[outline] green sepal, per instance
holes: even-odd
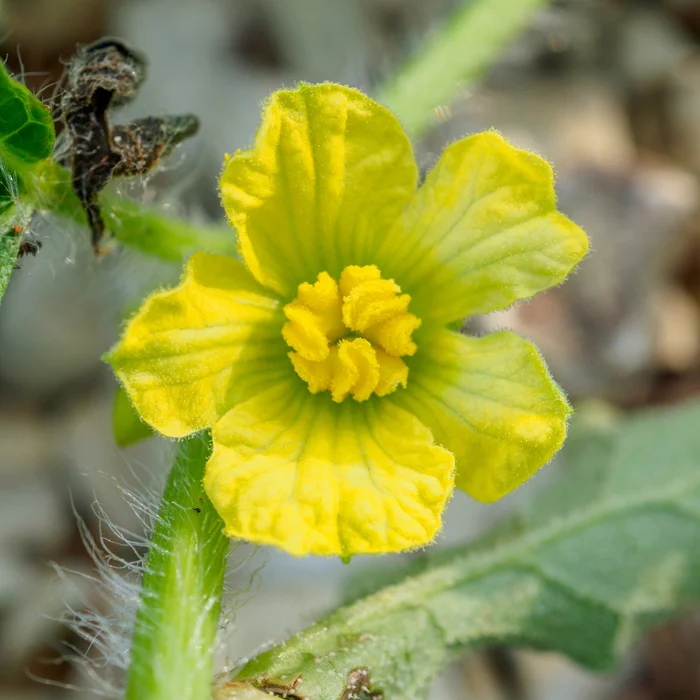
[[[145,422],[141,420],[123,388],[119,386],[115,393],[113,407],[112,421],[113,433],[116,444],[120,447],[127,447],[154,436],[155,432]]]

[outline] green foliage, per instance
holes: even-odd
[[[377,98],[399,116],[407,133],[416,138],[434,122],[436,108],[451,103],[458,91],[480,76],[507,42],[522,31],[536,10],[548,4],[548,0],[465,0],[441,30],[436,32],[415,55],[378,91]]]
[[[130,401],[124,389],[120,385],[115,392],[112,417],[113,423],[113,433],[116,444],[120,447],[126,447],[137,443],[154,435],[154,431],[141,419]]]
[[[4,66],[0,66],[0,213],[7,211],[27,190],[27,179],[33,167],[50,156],[56,136],[50,110],[35,97],[29,89],[9,76]]]
[[[3,65],[0,65],[0,176],[0,213],[7,211],[27,189],[26,179],[30,174],[32,167],[51,156],[55,139],[53,121],[49,109],[31,93],[29,89],[9,76]]]
[[[4,294],[15,265],[21,241],[21,233],[31,217],[33,205],[25,196],[37,169],[51,154],[55,138],[53,123],[49,110],[23,85],[12,79],[5,70],[4,65],[0,64],[0,301]]]
[[[700,598],[700,439],[700,403],[672,410],[652,412],[630,419],[614,431],[575,429],[558,464],[558,483],[534,503],[529,513],[495,537],[433,557],[401,581],[339,610],[286,642],[253,659],[237,674],[239,679],[267,676],[287,683],[300,673],[299,694],[312,700],[340,697],[349,671],[360,666],[369,668],[375,686],[394,700],[414,698],[448,662],[463,651],[495,642],[518,644],[561,652],[592,669],[607,669],[643,630]]]

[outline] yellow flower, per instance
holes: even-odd
[[[238,235],[243,261],[197,252],[188,263],[180,287],[150,296],[108,358],[142,418],[165,436],[178,437],[211,427],[214,445],[205,476],[205,488],[231,536],[276,545],[296,555],[376,553],[416,548],[434,539],[454,483],[482,502],[498,499],[531,477],[562,446],[570,407],[533,345],[507,330],[476,339],[449,329],[465,317],[497,310],[561,282],[587,251],[586,234],[556,210],[551,167],[537,155],[514,148],[493,131],[467,137],[449,146],[420,188],[411,145],[393,114],[356,90],[328,83],[277,92],[269,99],[253,148],[227,158],[221,180],[222,203]]]

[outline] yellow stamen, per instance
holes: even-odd
[[[407,295],[396,296],[400,289],[392,280],[379,280],[363,283],[353,288],[350,294],[343,298],[342,315],[344,324],[352,330],[363,331],[371,326],[386,320],[407,309],[411,298]]]
[[[346,329],[342,320],[341,306],[342,302],[337,283],[325,271],[318,275],[316,284],[303,283],[299,286],[297,299],[283,308],[288,321],[282,331],[285,341],[301,355],[308,360],[319,361],[326,359],[329,354],[329,344],[346,334]]]
[[[383,279],[378,267],[370,266],[348,266],[342,272],[339,284],[326,272],[320,273],[315,284],[305,283],[299,285],[297,298],[283,309],[287,320],[282,330],[284,339],[296,352],[288,353],[295,371],[307,384],[312,394],[330,389],[333,401],[342,402],[349,394],[358,402],[366,401],[373,393],[383,397],[408,383],[408,367],[399,356],[415,354],[417,348],[410,335],[422,322],[407,310],[411,300],[393,280]]]
[[[350,392],[357,401],[364,401],[369,398],[379,383],[379,367],[374,349],[368,341],[362,338],[356,338],[351,340],[342,340],[338,343],[333,377],[331,381],[331,389],[333,400],[340,403]]]
[[[333,374],[333,362],[334,358],[330,355],[324,360],[317,362],[307,359],[298,353],[294,352],[288,353],[296,372],[303,380],[307,382],[310,391],[315,394],[330,388]]]
[[[373,265],[363,266],[358,266],[352,265],[346,267],[341,273],[339,286],[341,295],[345,297],[349,295],[355,287],[362,283],[381,279],[381,273],[378,267]]]
[[[375,349],[376,356],[379,367],[379,372],[380,378],[374,391],[379,396],[384,396],[390,394],[400,386],[406,387],[408,375],[408,366],[398,357],[393,356],[386,353],[380,349]]]
[[[379,345],[389,354],[395,356],[407,355],[412,356],[418,350],[416,345],[411,338],[412,332],[421,325],[421,321],[415,315],[403,312],[367,329],[364,334],[372,342]]]

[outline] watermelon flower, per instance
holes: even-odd
[[[440,529],[442,512],[455,484],[480,501],[496,501],[531,477],[563,444],[570,407],[534,346],[508,330],[473,338],[454,331],[464,318],[501,309],[561,282],[588,251],[585,233],[556,210],[552,168],[539,156],[513,147],[494,131],[473,135],[450,145],[420,188],[412,147],[395,116],[356,89],[325,83],[277,92],[268,100],[253,148],[227,158],[220,184],[224,209],[237,232],[242,260],[196,252],[188,262],[180,286],[148,298],[108,357],[141,417],[158,432],[174,438],[211,428],[213,445],[203,485],[230,536],[275,545],[295,554],[348,555],[406,550],[430,543]]]

